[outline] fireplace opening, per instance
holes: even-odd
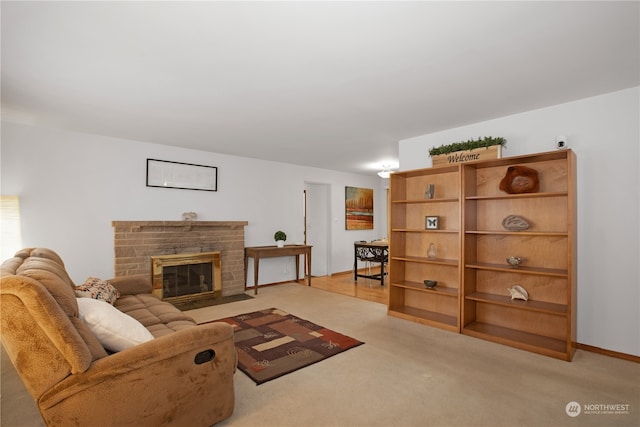
[[[165,255],[151,257],[153,292],[163,300],[182,300],[187,299],[191,300],[203,298],[220,298],[222,293],[221,271],[220,252],[207,252],[205,253]]]
[[[212,274],[212,267],[211,263],[204,263],[200,264],[195,264],[172,266],[164,266],[162,274],[163,276],[163,298],[168,298],[213,291]]]

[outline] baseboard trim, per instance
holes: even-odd
[[[344,275],[352,275],[354,274],[353,270],[348,270],[346,271],[330,273],[330,277]],[[357,270],[360,272],[362,272],[366,271],[366,268],[362,268]]]
[[[640,356],[637,356],[611,350],[605,349],[599,347],[578,343],[576,343],[576,348],[586,351],[603,355],[633,362],[640,363]]]
[[[298,280],[293,279],[285,281],[269,283],[261,284],[258,285],[259,290],[261,288],[280,285],[291,283],[306,283],[306,278],[302,279],[298,279]],[[255,286],[245,286],[245,292],[253,290]],[[316,276],[312,276],[312,278],[314,277]]]

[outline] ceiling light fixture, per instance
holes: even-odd
[[[390,166],[384,165],[382,166],[383,170],[377,173],[380,177],[385,179],[389,178],[389,177],[392,172],[390,169]]]

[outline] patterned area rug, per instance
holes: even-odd
[[[263,310],[218,320],[231,324],[234,328],[235,333],[234,338],[238,354],[238,368],[252,379],[257,384],[261,384],[333,356],[365,343],[333,331],[275,308]]]

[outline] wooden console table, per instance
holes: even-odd
[[[354,279],[357,283],[358,277],[380,280],[382,287],[384,284],[385,271],[384,266],[388,261],[388,242],[354,242]],[[380,263],[380,274],[375,274],[365,275],[358,272],[358,260],[368,262],[373,262]]]
[[[270,246],[245,247],[244,265],[245,277],[245,291],[247,287],[247,278],[248,258],[253,258],[254,262],[254,294],[258,294],[258,282],[259,260],[263,258],[291,256],[295,256],[296,276],[297,281],[299,278],[299,255],[304,255],[307,266],[307,284],[311,287],[311,250],[312,246],[304,245],[286,245],[284,247]]]

